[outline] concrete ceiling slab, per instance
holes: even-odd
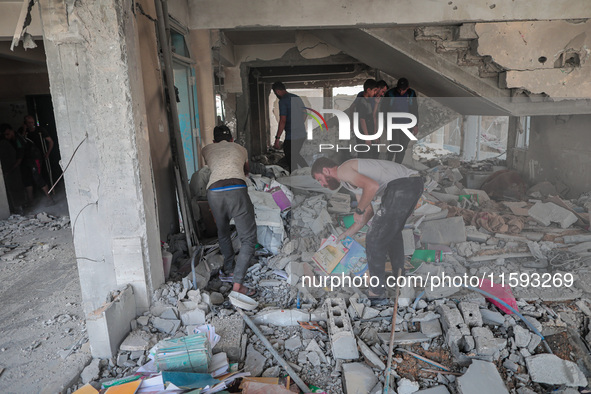
[[[276,30],[272,31],[268,30],[223,30],[225,36],[235,45],[256,45],[267,44],[290,43],[294,43],[296,34],[295,30]]]
[[[457,65],[445,60],[442,56],[436,56],[431,52],[421,48],[414,40],[414,30],[402,29],[324,29],[312,31],[316,36],[370,66],[383,71],[397,78],[404,77],[408,78],[414,88],[427,96],[434,98],[446,98],[453,97],[470,99],[455,102],[456,106],[451,108],[462,114],[498,115],[505,115],[509,112],[497,102],[490,101],[486,97],[500,98],[509,96],[509,91],[498,88],[463,70]]]
[[[591,18],[591,10],[588,0],[537,0],[533,1],[497,0],[493,2],[468,0],[441,1],[427,0],[374,0],[370,2],[350,0],[259,0],[255,2],[245,2],[241,0],[189,0],[190,20],[189,29],[220,29],[240,27],[273,29],[292,28],[309,29],[331,27],[371,27],[405,25],[446,24],[458,24],[466,22],[567,19]]]

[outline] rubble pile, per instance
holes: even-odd
[[[204,255],[211,272],[193,284],[191,274],[178,281],[169,282],[154,292],[152,309],[133,321],[132,330],[115,359],[92,362],[80,385],[93,381],[103,383],[141,372],[153,357],[153,346],[168,338],[180,338],[206,332],[220,337],[211,347],[212,355],[224,360],[228,372],[245,370],[252,377],[273,378],[273,392],[285,392],[279,380],[287,375],[303,380],[312,392],[341,393],[382,393],[386,383],[385,372],[393,321],[395,317],[391,387],[397,393],[427,392],[432,393],[538,393],[587,387],[591,369],[588,344],[591,340],[591,305],[586,284],[591,278],[587,268],[591,257],[591,235],[589,229],[590,193],[583,195],[577,200],[562,200],[547,184],[522,191],[529,196],[522,201],[509,198],[523,187],[517,180],[492,197],[480,188],[489,178],[511,182],[513,175],[500,168],[496,160],[471,165],[450,157],[429,159],[419,167],[425,179],[425,191],[403,233],[408,275],[423,280],[400,285],[398,303],[394,306],[394,289],[388,289],[388,300],[371,300],[362,288],[346,286],[331,288],[330,279],[338,269],[326,271],[317,254],[332,234],[341,234],[354,205],[348,194],[319,194],[303,183],[293,196],[272,178],[259,175],[251,180],[249,194],[255,203],[259,240],[258,260],[249,267],[245,284],[258,290],[252,310],[239,312],[228,297],[232,284],[217,274],[222,259],[217,251]],[[322,286],[306,286],[303,278],[329,278]],[[365,235],[362,230],[354,239],[364,251]],[[445,277],[468,278],[459,283],[444,284]],[[290,206],[282,206],[285,200],[271,195],[282,189]],[[261,333],[247,326],[250,318]],[[481,178],[474,174],[479,171],[487,174]],[[249,393],[250,383],[241,392]],[[442,284],[433,286],[434,277]],[[227,391],[238,392],[237,385]]]
[[[0,250],[0,260],[6,262],[12,262],[17,263],[28,256],[34,257],[39,255],[38,251],[48,252],[53,246],[47,243],[43,244],[33,242],[22,244],[23,235],[29,234],[35,230],[46,229],[54,231],[69,227],[70,223],[69,217],[62,217],[58,218],[43,212],[33,217],[29,217],[17,215],[12,215],[6,220],[2,221],[2,226],[0,226],[0,237],[1,241]]]

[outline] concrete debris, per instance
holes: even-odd
[[[398,394],[410,394],[416,392],[420,389],[420,387],[418,383],[405,378],[402,378],[398,383],[397,390]]]
[[[492,363],[479,360],[474,360],[463,376],[457,378],[457,386],[459,394],[473,394],[477,393],[482,394],[498,394],[509,393],[495,365]]]
[[[94,380],[99,377],[100,370],[99,366],[100,360],[95,358],[96,359],[93,359],[89,365],[85,367],[81,374],[82,384],[86,384]]]
[[[496,326],[504,325],[502,324],[506,321],[504,317],[501,313],[493,311],[487,309],[483,309],[479,312],[481,312],[481,316],[484,324]]]
[[[128,335],[120,346],[120,350],[125,351],[146,351],[150,349],[156,342],[153,338],[153,336],[145,331],[141,330],[135,330]]]
[[[247,347],[247,353],[245,363],[245,370],[250,372],[252,376],[256,377],[261,375],[265,366],[266,358],[265,356],[253,348],[252,344]]]
[[[347,363],[349,364],[342,364],[344,385],[346,394],[365,394],[371,391],[378,381],[376,374],[367,366],[361,363]]]
[[[234,316],[225,317],[217,316],[212,317],[211,324],[215,329],[216,332],[221,338],[218,344],[214,347],[214,352],[225,352],[231,362],[237,362],[241,360],[242,339],[242,335],[245,329],[245,324],[243,319],[239,316],[234,315]]]
[[[481,327],[483,324],[482,316],[479,309],[479,305],[473,303],[467,302],[460,302],[458,307],[462,314],[464,321],[468,327]]]
[[[385,382],[383,374],[390,335],[393,300],[378,302],[367,298],[365,289],[342,287],[327,292],[329,285],[307,286],[302,277],[321,279],[325,276],[311,261],[324,237],[341,233],[340,217],[351,213],[351,199],[347,194],[318,195],[310,191],[293,197],[291,208],[281,212],[262,190],[258,190],[257,224],[263,247],[247,271],[245,285],[256,288],[259,307],[247,314],[271,343],[265,345],[226,300],[232,285],[221,281],[216,272],[202,272],[201,290],[192,290],[190,274],[183,282],[168,282],[154,292],[152,309],[132,321],[133,330],[121,345],[117,357],[85,374],[86,381],[126,376],[148,361],[148,350],[160,339],[194,333],[209,324],[220,338],[211,353],[226,352],[229,361],[253,376],[276,377],[285,375],[285,366],[289,365],[304,381],[333,394],[382,393]],[[591,303],[581,298],[591,277],[580,270],[580,259],[591,252],[591,236],[579,230],[561,230],[577,224],[578,216],[556,204],[530,201],[490,201],[488,196],[513,200],[511,186],[499,194],[477,189],[474,164],[454,162],[448,165],[433,161],[422,173],[429,177],[420,207],[409,220],[403,234],[405,256],[423,249],[439,251],[435,260],[414,262],[413,275],[432,278],[447,276],[489,278],[504,276],[506,284],[510,274],[577,272],[573,286],[554,288],[512,286],[518,309],[534,327],[547,337],[561,333],[568,327],[583,327],[585,335],[590,328]],[[541,339],[517,318],[470,290],[443,282],[443,286],[403,286],[400,290],[394,344],[399,350],[412,345],[417,355],[430,358],[427,354],[442,353],[442,363],[453,372],[463,372],[463,376],[410,369],[398,351],[389,392],[438,394],[509,393],[528,394],[546,389],[538,384],[576,386],[587,386],[587,380],[576,364],[542,352]],[[2,258],[17,259],[29,250],[4,250]],[[577,307],[560,308],[545,301],[574,300]],[[591,201],[590,197],[573,209],[578,215]],[[270,346],[285,359],[286,364],[278,365]],[[207,257],[209,264],[219,265],[221,254]],[[496,166],[478,163],[491,175]],[[365,234],[357,234],[359,244],[365,245]],[[42,216],[34,220],[51,225],[56,220],[49,222]],[[258,189],[267,181],[261,178],[255,182]]]
[[[500,338],[495,338],[491,330],[487,327],[475,327],[471,329],[473,338],[474,336],[475,348],[478,355],[487,356],[493,356],[493,359],[498,359],[502,350],[506,347],[507,343],[506,339]]]
[[[557,223],[564,229],[568,228],[578,220],[574,214],[568,210],[550,202],[546,203],[538,202],[528,211],[530,217],[531,217],[545,226],[550,226],[551,223]]]
[[[570,361],[564,360],[552,354],[541,354],[532,356],[525,359],[529,373],[533,382],[555,385],[566,385],[572,387],[586,387],[588,384],[587,378],[576,364]]]
[[[433,320],[421,322],[421,333],[423,334],[430,339],[435,338],[441,335],[442,335],[442,330],[441,325],[439,319],[435,319]]]
[[[299,336],[295,336],[297,337],[292,337],[286,341],[285,342],[285,349],[291,351],[296,350],[302,347],[302,342]]]
[[[159,317],[155,317],[152,321],[152,324],[156,330],[168,334],[172,334],[176,332],[180,326],[181,322],[180,320],[173,320],[163,319]]]
[[[445,245],[449,245],[452,243],[466,242],[466,232],[463,218],[459,217],[452,217],[452,218],[430,221],[422,224],[418,227],[421,231],[421,243],[431,243]]]
[[[359,349],[364,357],[367,363],[372,367],[381,370],[385,370],[386,366],[380,358],[371,350],[367,344],[360,339],[357,340]]]

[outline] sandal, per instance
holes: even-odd
[[[258,293],[256,289],[247,288],[247,292],[245,293],[240,293],[252,298],[253,297],[257,295]]]
[[[233,283],[233,273],[230,274],[226,276],[222,270],[219,270],[218,274],[220,281],[224,282]]]

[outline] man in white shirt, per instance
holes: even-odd
[[[366,251],[370,275],[378,278],[378,285],[370,289],[370,296],[381,297],[385,295],[385,262],[389,255],[394,274],[400,269],[404,274],[404,253],[402,233],[406,220],[412,213],[423,191],[423,180],[416,171],[394,162],[374,159],[351,159],[339,166],[333,161],[324,157],[316,160],[311,169],[312,177],[325,187],[335,191],[342,186],[354,193],[358,202],[354,215],[354,224],[340,236],[339,240],[357,233],[373,217],[372,223],[366,237]],[[381,207],[374,213],[371,203],[376,196],[381,196]]]
[[[211,211],[216,221],[217,226],[220,249],[224,257],[224,270],[227,274],[232,271],[235,253],[232,246],[230,226],[230,222],[233,218],[241,245],[233,272],[233,290],[251,296],[254,292],[243,285],[247,268],[254,254],[257,238],[256,225],[253,205],[248,195],[245,175],[248,171],[248,155],[245,148],[233,142],[232,134],[228,127],[224,125],[214,127],[214,143],[206,146],[202,149],[203,156],[211,171],[211,175],[207,187],[207,197]]]

